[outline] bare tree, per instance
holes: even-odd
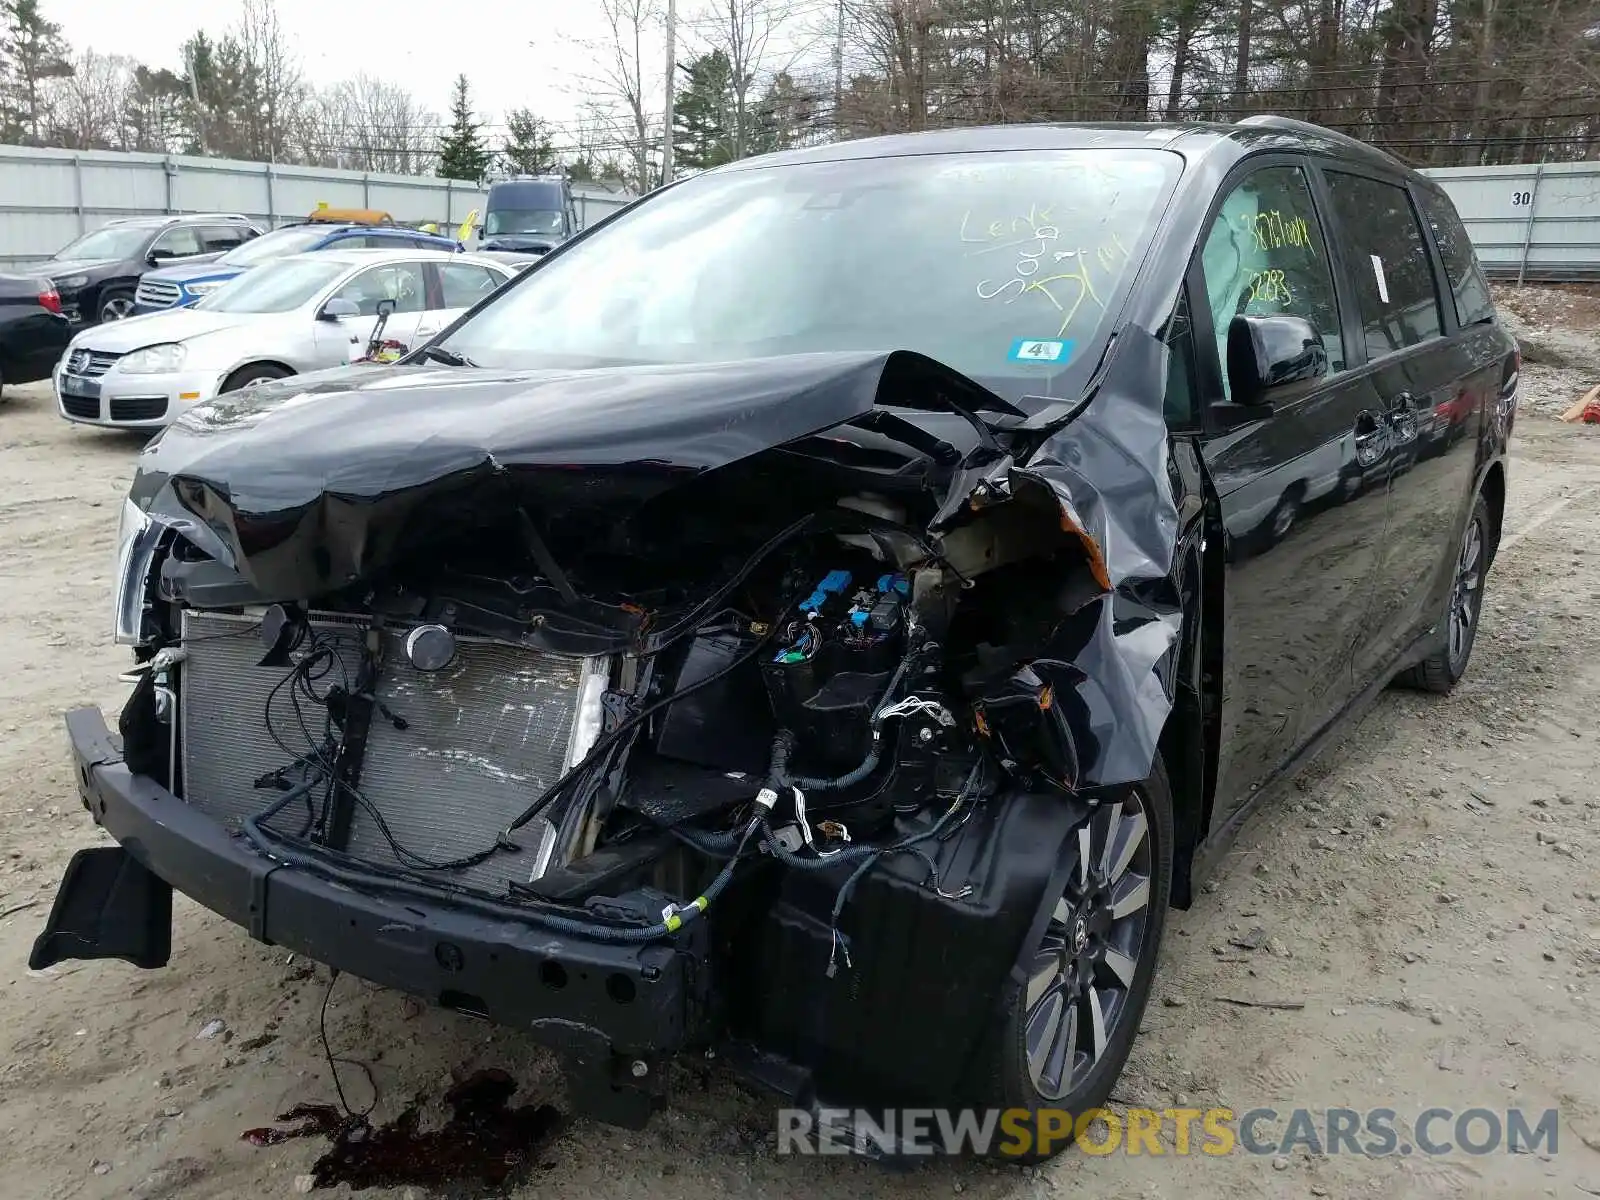
[[[244,70],[242,116],[252,159],[273,161],[286,156],[289,134],[294,125],[296,111],[306,98],[307,91],[299,61],[279,20],[275,0],[244,0],[242,15],[234,35],[242,52]]]
[[[604,127],[628,162],[629,185],[643,192],[657,184],[656,141],[651,117],[658,107],[652,102],[660,73],[648,65],[650,36],[663,20],[658,0],[598,0],[610,37],[603,45],[593,47],[599,67],[593,84],[603,97],[589,105],[592,117]]]
[[[704,38],[709,50],[720,50],[727,59],[731,70],[729,108],[726,124],[734,160],[745,157],[755,142],[751,96],[761,80],[773,38],[793,16],[793,7],[784,0],[713,0],[711,10],[701,23],[707,32]]]
[[[364,74],[308,95],[296,126],[302,132],[296,140],[309,160],[360,170],[399,174],[428,174],[436,163],[439,117],[426,109],[404,87]]]
[[[137,64],[125,56],[105,55],[86,48],[74,58],[72,74],[47,80],[43,88],[43,105],[50,143],[70,149],[128,149],[124,117],[130,93],[135,86],[134,74]]]

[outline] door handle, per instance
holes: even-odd
[[[1409,391],[1402,391],[1389,400],[1387,417],[1390,425],[1395,432],[1397,441],[1402,444],[1415,440],[1417,433],[1417,408],[1415,398]]]
[[[1370,410],[1362,410],[1357,417],[1354,428],[1354,443],[1357,462],[1364,467],[1372,466],[1380,460],[1387,447],[1387,434],[1377,415]]]

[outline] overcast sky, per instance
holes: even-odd
[[[280,21],[292,39],[308,81],[323,86],[361,72],[405,85],[424,107],[445,116],[455,76],[467,73],[475,106],[491,123],[486,132],[500,135],[507,109],[526,106],[571,134],[602,69],[598,60],[611,36],[598,0],[495,0],[491,3],[455,4],[441,0],[276,0]],[[146,0],[142,3],[120,3],[115,0],[42,0],[42,11],[60,26],[73,48],[130,56],[147,64],[181,70],[180,46],[198,28],[219,36],[238,20],[243,0]],[[767,66],[775,66],[815,45],[815,32],[833,11],[833,0],[782,0],[791,17],[772,40]],[[679,0],[680,59],[705,45],[708,0]],[[644,51],[655,108],[659,115],[666,40],[659,33],[648,40]]]
[[[588,76],[594,74],[594,55],[581,43],[605,40],[609,34],[597,0],[528,0],[470,4],[414,0],[276,0],[280,21],[291,37],[309,81],[323,86],[362,72],[405,85],[420,103],[441,115],[447,113],[451,85],[458,74],[467,73],[475,106],[499,123],[508,108],[524,106],[565,125],[579,115]],[[220,35],[238,20],[242,0],[146,0],[142,3],[118,3],[113,0],[43,0],[41,8],[77,50],[87,46],[106,54],[124,54],[151,65],[180,70],[180,46],[197,29]],[[657,82],[664,67],[664,40],[650,57]]]

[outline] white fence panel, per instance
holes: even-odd
[[[195,212],[241,213],[267,226],[302,218],[324,203],[332,207],[380,209],[402,222],[433,221],[455,227],[484,205],[485,189],[462,181],[191,157],[0,146],[0,269],[19,268],[44,259],[81,234],[118,217]],[[592,185],[573,185],[581,226],[600,219],[633,197]]]

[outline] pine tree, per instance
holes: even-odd
[[[438,176],[481,184],[488,172],[492,155],[485,145],[472,109],[467,77],[463,74],[458,76],[453,88],[451,108],[451,126],[449,134],[441,140]]]
[[[0,40],[0,75],[4,84],[0,91],[0,133],[6,141],[27,140],[34,144],[40,144],[44,104],[42,85],[47,80],[71,75],[73,70],[59,25],[46,19],[40,11],[39,0],[3,0],[0,4],[0,19],[3,23],[3,36]]]
[[[679,166],[687,170],[703,170],[733,161],[735,154],[729,118],[733,95],[733,73],[728,57],[722,50],[715,50],[690,60],[681,67],[687,79],[675,98],[674,154]]]
[[[557,164],[552,133],[548,124],[527,108],[510,110],[506,117],[509,135],[502,144],[501,157],[509,174],[540,175],[554,172]]]

